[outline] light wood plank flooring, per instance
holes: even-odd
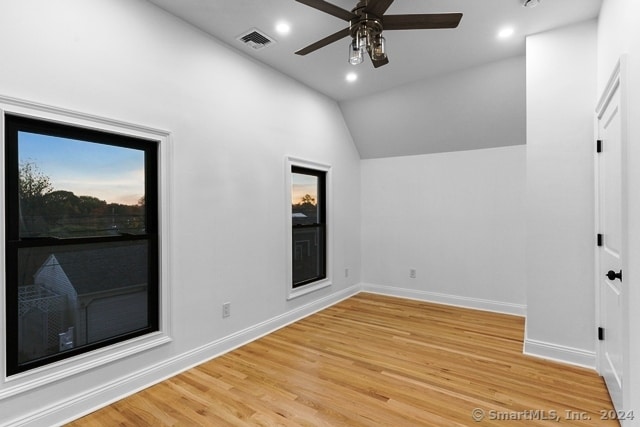
[[[70,426],[181,426],[199,425],[222,426],[509,426],[618,426],[617,421],[601,419],[613,408],[602,379],[593,371],[545,361],[522,355],[524,318],[362,293],[325,310],[78,420]]]

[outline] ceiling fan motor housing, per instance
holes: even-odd
[[[368,46],[378,37],[380,36],[383,30],[382,20],[381,19],[365,13],[356,20],[350,21],[350,31],[353,39],[360,40]]]
[[[354,38],[358,36],[358,31],[366,31],[371,38],[381,34],[383,30],[383,22],[382,18],[366,11],[367,1],[360,1],[356,7],[352,11],[353,14],[357,16],[357,18],[350,21],[350,29],[352,37]]]

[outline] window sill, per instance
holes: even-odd
[[[4,378],[4,384],[0,393],[0,400],[61,380],[82,372],[95,368],[162,345],[172,341],[169,336],[160,331],[147,335],[90,352],[55,363]]]
[[[332,282],[328,279],[324,279],[317,282],[314,282],[294,289],[290,289],[286,300],[292,300],[299,297],[303,296],[321,289],[326,288],[332,285]]]

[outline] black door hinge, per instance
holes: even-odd
[[[597,246],[599,247],[603,246],[603,235],[601,234],[597,234]]]
[[[604,328],[600,327],[598,327],[598,340],[602,341],[603,339],[604,341]]]
[[[602,140],[597,140],[596,145],[596,149],[597,153],[601,153],[602,151]]]

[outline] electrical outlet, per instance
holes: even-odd
[[[230,316],[230,312],[231,304],[230,302],[225,302],[227,303],[223,303],[222,308],[222,317],[225,318]]]
[[[416,270],[414,269],[410,269],[409,272],[409,276],[410,278],[414,278],[415,280],[416,276]]]
[[[345,268],[344,272],[345,278],[348,277],[349,277],[349,269],[347,268]]]

